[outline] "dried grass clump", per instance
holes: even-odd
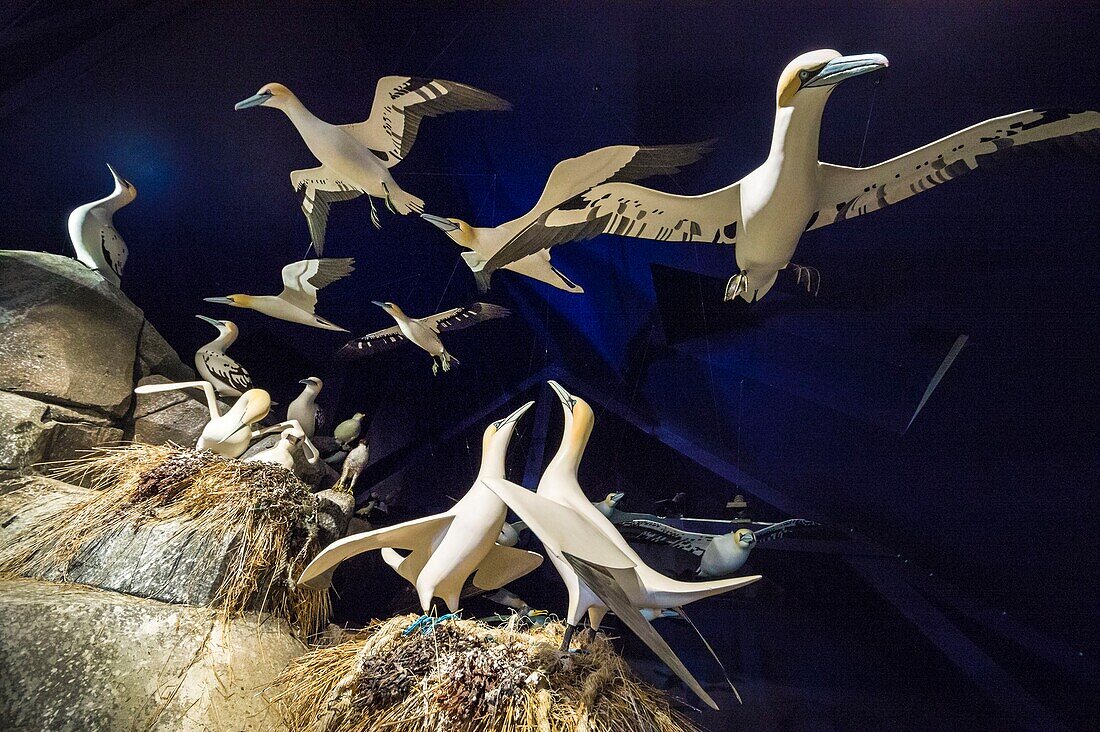
[[[303,636],[315,633],[326,623],[330,613],[329,592],[298,590],[293,581],[317,551],[317,497],[289,471],[279,466],[227,459],[214,454],[175,447],[137,444],[97,450],[87,457],[58,464],[51,476],[67,482],[89,485],[97,491],[93,496],[23,529],[0,556],[0,572],[32,577],[62,577],[94,546],[116,534],[121,526],[134,526],[153,521],[176,521],[182,526],[178,539],[201,537],[213,560],[229,543],[228,561],[213,602],[224,621],[249,610],[272,613],[289,621]]]
[[[513,622],[501,628],[470,620],[444,621],[427,637],[417,631],[406,637],[401,633],[417,616],[407,615],[373,623],[351,640],[335,646],[319,648],[293,661],[274,684],[281,690],[271,701],[281,706],[287,724],[292,732],[365,732],[372,729],[432,732],[677,732],[694,729],[687,720],[671,709],[665,694],[635,678],[608,641],[600,635],[586,645],[585,653],[559,654],[564,627],[560,622],[519,630]]]

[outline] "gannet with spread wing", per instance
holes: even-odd
[[[322,288],[345,277],[353,271],[354,260],[350,258],[325,258],[323,259],[303,260],[286,265],[282,270],[283,289],[278,296],[259,296],[243,294],[235,294],[222,297],[203,298],[207,302],[218,303],[254,310],[271,317],[329,330],[348,332],[347,330],[315,314],[318,292]]]

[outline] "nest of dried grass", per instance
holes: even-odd
[[[500,628],[469,620],[446,621],[427,636],[415,632],[406,637],[401,633],[417,616],[408,615],[375,622],[348,641],[335,646],[319,648],[293,661],[273,685],[281,691],[270,700],[280,706],[292,732],[365,732],[369,730],[405,730],[463,732],[675,732],[695,729],[683,716],[671,709],[665,694],[637,679],[605,637],[598,636],[586,645],[585,653],[559,654],[564,627],[560,622],[532,628],[518,628],[514,621]]]
[[[289,471],[279,466],[223,458],[214,454],[175,447],[135,444],[93,451],[88,457],[57,464],[51,476],[70,483],[86,484],[97,491],[91,497],[24,528],[0,556],[0,572],[38,578],[62,578],[93,546],[117,533],[120,526],[133,526],[152,521],[177,521],[182,528],[178,536],[194,533],[207,540],[199,543],[210,547],[211,557],[230,549],[213,603],[224,621],[248,611],[266,612],[284,618],[305,637],[319,631],[330,617],[329,592],[297,589],[293,581],[317,551],[317,497]]]

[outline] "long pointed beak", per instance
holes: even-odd
[[[272,94],[268,93],[258,93],[238,102],[234,106],[234,110],[236,111],[264,104],[267,100],[271,98]]]
[[[847,79],[888,67],[889,63],[887,58],[880,54],[863,54],[859,55],[845,56],[834,59],[826,64],[814,77],[804,84],[804,87],[816,87],[833,86]]]
[[[421,218],[431,223],[444,232],[454,231],[460,227],[455,223],[449,219],[429,214],[421,214]]]
[[[300,384],[307,385],[311,383],[308,379],[303,379],[298,382]]]
[[[500,424],[501,427],[510,423],[516,422],[536,403],[533,401],[529,401],[516,410],[503,420]]]
[[[221,324],[218,320],[202,315],[196,315],[195,317],[208,323],[215,326],[220,328]]]
[[[235,303],[227,297],[211,297],[207,298],[203,298],[203,301],[206,302],[231,305],[235,305]]]
[[[564,406],[571,410],[574,402],[572,395],[563,387],[557,382],[553,380],[549,380],[547,383],[554,391]]]
[[[378,301],[371,301],[372,304],[384,309],[386,308],[386,303]]]

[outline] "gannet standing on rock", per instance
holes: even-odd
[[[372,223],[378,228],[381,224],[372,198],[382,199],[393,212],[404,215],[423,212],[423,201],[400,188],[389,171],[409,154],[423,118],[455,111],[504,111],[512,109],[508,102],[480,89],[446,80],[387,75],[378,81],[370,115],[364,123],[332,125],[314,116],[286,86],[270,82],[252,96],[237,103],[236,110],[259,106],[275,108],[285,112],[321,167],[291,172],[291,184],[302,197],[302,209],[308,221],[313,245],[319,257],[322,253],[330,204],[335,201],[348,200],[365,193],[370,197]]]
[[[491,304],[478,302],[466,307],[457,308],[422,318],[411,318],[395,303],[374,301],[373,303],[391,315],[398,324],[393,327],[378,331],[348,342],[339,350],[338,355],[345,358],[370,355],[390,350],[405,340],[410,341],[433,357],[433,374],[437,374],[440,368],[445,372],[450,370],[452,363],[460,363],[444,347],[440,337],[440,333],[460,330],[481,322],[510,315],[510,311],[503,307]]]
[[[604,231],[607,220],[584,220],[571,227],[549,230],[542,224],[559,205],[571,200],[598,184],[610,181],[635,181],[656,175],[670,175],[701,158],[712,144],[707,143],[645,147],[621,145],[602,148],[558,163],[550,173],[540,197],[532,209],[521,217],[494,227],[472,227],[460,219],[421,214],[423,218],[445,232],[452,241],[467,250],[461,256],[474,273],[480,289],[486,292],[493,271],[499,266],[570,292],[582,293],[583,289],[564,276],[551,264],[546,235],[551,233],[554,243],[562,243],[568,239],[588,239]],[[533,253],[501,265],[496,264],[495,255],[508,246],[529,248]]]
[[[109,163],[108,167],[114,180],[114,190],[106,197],[81,206],[71,212],[68,219],[68,230],[78,261],[98,272],[115,286],[120,286],[120,280],[128,255],[127,247],[113,224],[113,213],[135,200],[137,192],[135,187],[119,175]]]
[[[320,415],[316,399],[324,385],[319,377],[310,377],[300,381],[304,386],[302,393],[292,401],[288,408],[287,415],[288,419],[297,420],[302,426],[306,437],[312,438],[316,431]]]
[[[796,57],[782,72],[777,89],[774,127],[769,154],[762,165],[737,182],[719,190],[696,196],[674,195],[627,183],[611,182],[597,186],[558,207],[541,225],[545,229],[509,243],[484,268],[499,268],[560,242],[572,241],[577,227],[605,220],[601,232],[656,240],[734,245],[738,271],[728,282],[725,299],[759,300],[772,288],[779,271],[789,268],[808,291],[816,292],[820,279],[816,270],[790,263],[803,232],[881,209],[1015,153],[1068,149],[1094,153],[1100,143],[1100,111],[1029,110],[991,119],[879,164],[859,169],[819,162],[818,151],[822,115],[832,91],[841,81],[885,68],[889,61],[880,54],[844,56],[833,50],[817,50]]]
[[[238,397],[253,386],[252,380],[246,369],[233,359],[225,354],[226,349],[235,342],[238,336],[238,328],[233,322],[226,320],[218,320],[197,314],[196,317],[216,327],[219,333],[218,337],[198,349],[195,355],[195,364],[198,375],[213,385],[219,396]]]
[[[328,258],[297,261],[282,268],[283,291],[277,296],[256,296],[244,294],[235,294],[222,297],[203,298],[207,302],[225,304],[241,308],[251,309],[271,317],[329,330],[348,332],[348,331],[315,314],[318,292],[321,288],[347,276],[354,270],[352,258]]]

